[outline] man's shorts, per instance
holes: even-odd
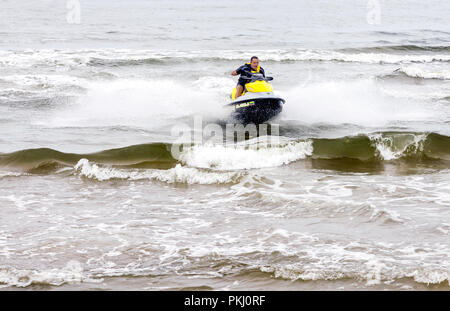
[[[248,83],[248,80],[246,80],[239,78],[237,85],[237,86],[240,85],[244,88],[246,83]]]

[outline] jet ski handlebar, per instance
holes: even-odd
[[[272,81],[273,79],[273,77],[265,77],[261,74],[251,74],[253,75],[249,77],[247,76],[241,76],[240,78],[244,80],[247,80],[251,82],[260,81]]]

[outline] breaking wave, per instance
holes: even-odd
[[[83,158],[99,163],[126,166],[160,168],[169,168],[175,166],[176,160],[170,155],[170,144],[156,143],[147,144],[131,146],[123,148],[112,149],[90,154],[63,153],[49,148],[29,149],[19,151],[7,154],[0,154],[0,167],[10,167],[21,168],[22,170],[32,172],[47,168],[55,168],[73,166]]]
[[[347,62],[376,63],[415,63],[446,62],[450,61],[450,56],[446,47],[417,47],[409,46],[401,47],[377,47],[362,49],[328,50],[310,49],[294,49],[284,50],[280,49],[268,50],[195,50],[188,51],[172,50],[163,51],[149,50],[112,49],[92,50],[47,50],[17,51],[0,51],[0,67],[12,67],[27,68],[35,66],[64,66],[117,67],[124,66],[173,64],[173,61],[196,61],[239,60],[246,59],[257,53],[262,60],[275,62],[292,61],[324,61]],[[411,52],[408,54],[398,54],[405,51]]]
[[[450,46],[430,46],[408,45],[386,45],[384,46],[379,46],[359,48],[352,48],[342,49],[339,51],[348,52],[403,52],[450,52]]]
[[[210,145],[194,146],[181,154],[180,160],[190,166],[222,170],[233,169],[249,169],[258,168],[279,166],[311,156],[313,149],[311,140],[306,141],[295,141],[280,145],[275,145],[271,147],[267,147],[266,142],[261,143],[252,141],[244,144],[230,146],[216,145]]]
[[[173,168],[166,170],[155,170],[121,169],[103,166],[90,162],[86,159],[81,159],[74,167],[78,174],[81,176],[101,181],[116,179],[123,180],[155,180],[167,183],[204,184],[221,184],[238,182],[239,180],[244,174],[240,172],[212,172],[195,168],[185,167],[178,164]]]
[[[428,79],[449,80],[450,78],[450,70],[446,70],[441,68],[431,71],[430,69],[423,69],[419,67],[415,66],[406,66],[408,67],[403,67],[396,70],[396,72],[400,73],[408,77],[415,78],[424,79]]]
[[[103,281],[100,279],[94,279],[85,275],[83,272],[83,267],[78,261],[72,260],[67,263],[65,267],[45,270],[35,270],[31,269],[27,270],[20,270],[8,267],[0,267],[0,284],[6,284],[10,286],[12,285],[18,287],[26,287],[32,285],[38,284],[40,285],[45,284],[57,286],[70,283],[87,282],[95,282],[97,283]]]
[[[381,132],[336,138],[313,138],[302,140],[290,140],[286,138],[275,143],[257,139],[253,139],[230,145],[197,145],[185,146],[178,158],[172,156],[172,143],[154,143],[107,150],[89,154],[64,153],[49,148],[29,149],[0,155],[0,168],[12,168],[31,173],[49,173],[57,171],[63,167],[74,167],[87,177],[94,177],[100,181],[114,178],[129,179],[154,179],[167,182],[208,183],[212,172],[205,173],[204,169],[219,171],[254,169],[279,166],[302,160],[316,160],[336,161],[348,159],[360,162],[379,162],[400,160],[413,165],[419,161],[440,161],[445,164],[450,161],[450,137],[435,133],[389,132]],[[211,179],[218,183],[236,180],[240,176],[228,174],[215,176]],[[116,168],[133,169],[142,169],[145,171],[117,171]],[[195,174],[199,176],[208,175],[207,179],[194,179]],[[110,165],[108,168],[97,165]],[[0,177],[9,175],[1,173]]]

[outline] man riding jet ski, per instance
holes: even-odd
[[[247,63],[241,66],[230,74],[234,76],[238,75],[242,75],[241,76],[238,81],[238,83],[236,87],[236,98],[242,95],[245,85],[248,81],[244,78],[248,78],[251,77],[253,73],[261,73],[265,78],[265,72],[263,68],[259,66],[259,61],[258,57],[254,56],[250,59],[250,63]]]
[[[254,55],[249,62],[230,73],[234,76],[239,74],[240,76],[237,86],[232,90],[232,102],[228,105],[234,107],[233,116],[237,121],[247,124],[252,123],[259,124],[269,120],[279,114],[282,110],[282,105],[286,102],[282,98],[273,94],[273,87],[267,82],[274,79],[271,77],[265,77],[265,73],[259,64],[259,59]]]

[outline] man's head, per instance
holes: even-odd
[[[259,60],[258,57],[255,56],[251,57],[250,64],[250,65],[253,70],[257,70],[259,64]]]

